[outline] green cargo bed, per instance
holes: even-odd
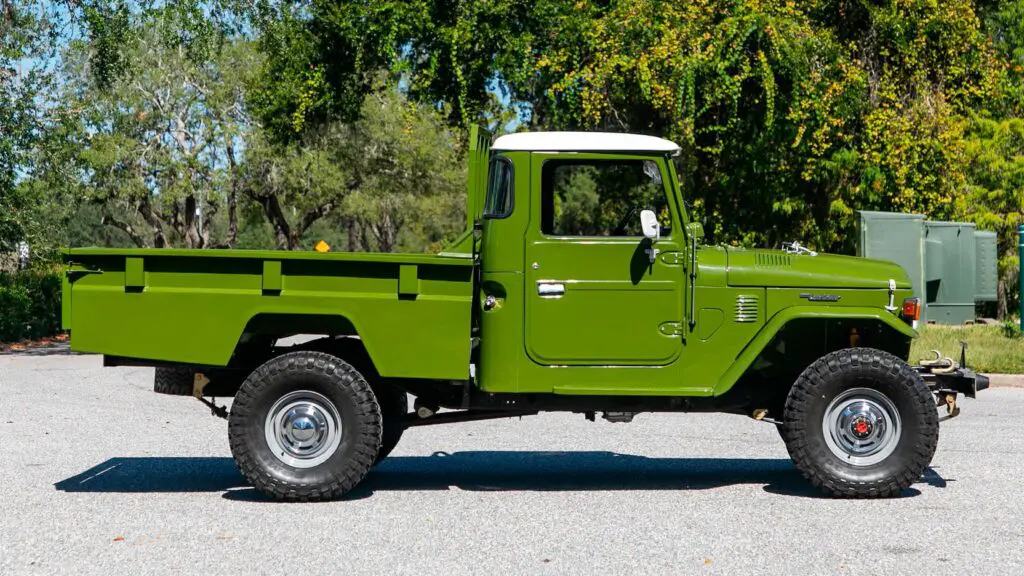
[[[334,253],[226,250],[140,249],[72,249],[63,256],[69,267],[64,289],[63,326],[72,332],[72,350],[142,360],[216,366],[228,366],[239,344],[264,335],[283,337],[292,334],[355,335],[362,339],[381,376],[448,379],[466,379],[469,371],[473,262],[468,255]]]

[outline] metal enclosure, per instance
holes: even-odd
[[[997,266],[998,258],[997,233],[989,231],[975,231],[975,243],[977,268],[975,301],[996,301],[998,297],[998,279]]]
[[[914,294],[924,305],[922,319],[927,322],[946,324],[960,324],[975,320],[975,303],[981,301],[994,301],[997,297],[997,238],[995,232],[977,231],[972,223],[926,221],[924,215],[866,211],[860,211],[858,223],[858,256],[888,260],[898,264],[907,271],[913,284]]]
[[[859,238],[857,256],[891,261],[899,265],[907,272],[913,285],[914,295],[925,302],[923,288],[925,284],[925,260],[924,215],[868,211],[859,211],[858,232]]]
[[[953,222],[924,221],[926,260],[926,276],[925,293],[927,304],[925,310],[925,321],[946,324],[962,324],[975,319],[975,301],[977,270],[974,224]]]

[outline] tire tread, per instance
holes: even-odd
[[[366,475],[374,463],[381,439],[381,414],[377,400],[368,382],[355,368],[337,357],[322,352],[300,351],[278,356],[261,365],[244,382],[236,395],[229,420],[229,444],[238,469],[256,489],[278,500],[293,501],[318,501],[338,498],[356,486]],[[247,418],[253,410],[258,399],[271,384],[286,373],[291,374],[307,373],[326,376],[348,390],[353,399],[361,426],[361,432],[355,444],[352,456],[340,469],[332,471],[328,482],[295,482],[276,476],[259,463],[246,440]]]
[[[937,446],[939,431],[938,418],[932,394],[919,375],[902,360],[884,351],[867,348],[849,348],[830,353],[811,364],[798,378],[788,394],[781,431],[784,440],[795,465],[812,484],[832,496],[850,498],[895,497],[917,481],[930,463]],[[821,464],[824,459],[834,456],[826,449],[817,448],[808,441],[806,426],[815,396],[827,382],[849,371],[861,372],[866,370],[877,373],[907,384],[913,403],[913,410],[922,430],[913,441],[910,457],[904,461],[897,472],[872,481],[857,481],[833,473]]]

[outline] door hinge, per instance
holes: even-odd
[[[659,331],[663,334],[670,336],[681,335],[685,333],[681,322],[664,322],[659,325]]]

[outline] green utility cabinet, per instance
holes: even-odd
[[[924,304],[923,321],[944,324],[961,324],[975,320],[975,303],[982,301],[996,300],[997,273],[996,268],[997,255],[996,233],[986,231],[976,231],[974,223],[927,221],[923,215],[865,211],[861,211],[859,221],[858,256],[894,261],[907,271],[914,288],[914,293]]]
[[[967,223],[932,221],[924,221],[925,245],[925,292],[926,298],[925,321],[943,324],[962,324],[975,319],[975,299],[977,279],[977,259],[975,241],[975,225]]]
[[[997,232],[988,231],[975,231],[975,240],[977,271],[977,280],[975,301],[996,301],[998,297],[998,275],[997,271],[998,257]]]
[[[925,302],[923,289],[925,284],[924,243],[924,216],[919,214],[910,214],[886,212],[861,211],[858,223],[858,256],[891,261],[901,266],[908,274],[912,283],[915,296]]]

